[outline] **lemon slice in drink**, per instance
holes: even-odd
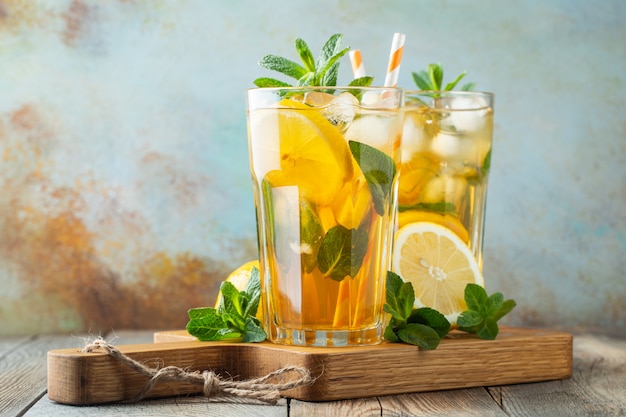
[[[268,180],[272,186],[297,185],[305,198],[313,203],[323,205],[329,204],[345,182],[352,174],[352,157],[347,143],[337,129],[317,110],[307,105],[290,100],[282,100],[279,104],[280,109],[272,115],[278,119],[278,126],[280,161],[280,170],[274,171]]]
[[[253,268],[260,268],[258,259],[243,264],[231,272],[225,281],[231,282],[239,292],[245,289],[251,277]],[[214,308],[218,309],[220,307],[222,300],[222,294],[219,290]],[[260,301],[256,316],[262,323],[263,317],[261,302]]]
[[[408,210],[398,213],[398,227],[401,228],[410,223],[419,222],[429,222],[438,224],[451,230],[467,244],[469,240],[469,235],[467,230],[456,216],[446,213],[447,214],[442,214],[434,212],[415,210]]]
[[[392,270],[399,275],[406,281],[412,283],[415,293],[415,307],[431,307],[443,314],[449,320],[451,324],[455,324],[459,314],[468,308],[463,297],[467,283],[472,283],[484,286],[484,281],[475,259],[468,247],[456,234],[447,228],[432,222],[414,222],[406,225],[398,230],[395,239],[392,260]]]

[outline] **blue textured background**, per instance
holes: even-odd
[[[488,289],[516,299],[519,305],[507,320],[510,324],[572,329],[597,329],[626,335],[626,110],[626,2],[621,0],[449,1],[396,0],[378,1],[327,0],[309,1],[107,1],[85,0],[33,1],[3,0],[0,9],[0,333],[185,325],[187,308],[214,301],[216,285],[236,266],[257,254],[246,136],[245,91],[256,77],[271,75],[256,64],[266,52],[296,58],[293,41],[302,36],[316,53],[331,33],[343,33],[345,45],[362,50],[366,71],[382,84],[393,32],[404,32],[407,38],[399,85],[413,88],[411,72],[442,61],[449,77],[466,69],[478,88],[496,93],[496,125],[487,214],[484,271]],[[351,79],[349,61],[344,59],[339,81]]]

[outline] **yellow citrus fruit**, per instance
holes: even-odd
[[[240,291],[245,289],[250,279],[253,268],[259,269],[259,260],[254,260],[243,264],[232,271],[229,275],[226,280],[231,283]],[[222,296],[221,291],[219,291],[217,297],[214,308],[218,309],[222,301]],[[263,318],[261,302],[260,301],[256,316],[262,322]]]
[[[404,281],[412,283],[415,293],[415,307],[431,307],[443,314],[449,320],[451,324],[455,324],[459,314],[467,308],[464,298],[465,287],[468,283],[472,283],[484,286],[484,281],[476,260],[466,244],[453,232],[447,228],[433,222],[418,222],[408,224],[397,231],[395,239],[392,260],[392,270],[402,277]]]
[[[451,230],[460,237],[463,242],[467,244],[469,240],[468,231],[457,217],[451,214],[441,214],[427,211],[411,210],[398,212],[398,228],[401,228],[410,223],[419,222],[429,222],[438,224]]]
[[[398,190],[398,200],[399,204],[413,204],[420,196],[425,186],[435,175],[441,169],[440,161],[431,154],[425,153],[417,153],[407,161],[403,161],[400,167],[400,178]]]
[[[355,229],[359,227],[365,217],[368,213],[372,206],[372,196],[369,186],[365,177],[355,160],[353,160],[353,177],[342,186],[331,205],[332,210],[338,223],[349,229]]]
[[[266,178],[272,186],[297,185],[303,197],[315,204],[327,205],[331,202],[346,180],[352,176],[352,157],[347,143],[337,129],[317,110],[307,105],[290,100],[282,100],[279,104],[280,109],[274,115],[278,121],[279,148],[280,170],[272,172],[271,176]]]

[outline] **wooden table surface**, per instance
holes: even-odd
[[[276,405],[212,402],[201,396],[182,397],[143,401],[135,404],[115,404],[81,407],[58,404],[49,400],[46,394],[46,354],[49,350],[85,346],[84,337],[63,335],[43,335],[27,337],[0,336],[0,417],[9,416],[129,416],[258,416],[439,416],[626,416],[626,339],[581,333],[574,335],[573,377],[565,380],[401,395],[317,403],[283,399]],[[106,339],[117,345],[152,342],[153,332],[129,331],[106,335]]]

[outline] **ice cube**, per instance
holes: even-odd
[[[364,93],[362,98],[361,103],[364,108],[379,109],[394,109],[398,107],[397,101],[397,97],[393,94],[385,94],[384,90],[382,93],[376,91],[369,91]],[[391,89],[389,92],[391,93]]]
[[[433,139],[431,145],[431,150],[443,160],[449,163],[468,164],[476,166],[481,166],[487,153],[491,146],[488,138],[483,135],[467,135],[440,131]]]
[[[416,153],[428,151],[429,145],[428,139],[424,136],[424,129],[423,125],[424,121],[420,119],[420,115],[413,112],[407,112],[404,119],[402,138],[402,163],[408,163]]]
[[[332,124],[337,126],[341,129],[345,125],[351,122],[354,118],[356,113],[356,109],[359,103],[357,98],[352,93],[344,92],[335,97],[332,101],[328,102],[322,109],[322,113]]]
[[[389,118],[369,115],[371,116],[363,116],[353,121],[348,127],[344,135],[344,139],[364,143],[383,151],[390,139],[390,134],[395,136],[392,124],[396,120]]]
[[[470,132],[484,129],[487,122],[487,114],[492,111],[488,106],[486,101],[481,97],[456,97],[454,101],[449,101],[443,97],[442,105],[451,111],[444,113],[445,117],[441,121],[441,129],[453,132]]]

